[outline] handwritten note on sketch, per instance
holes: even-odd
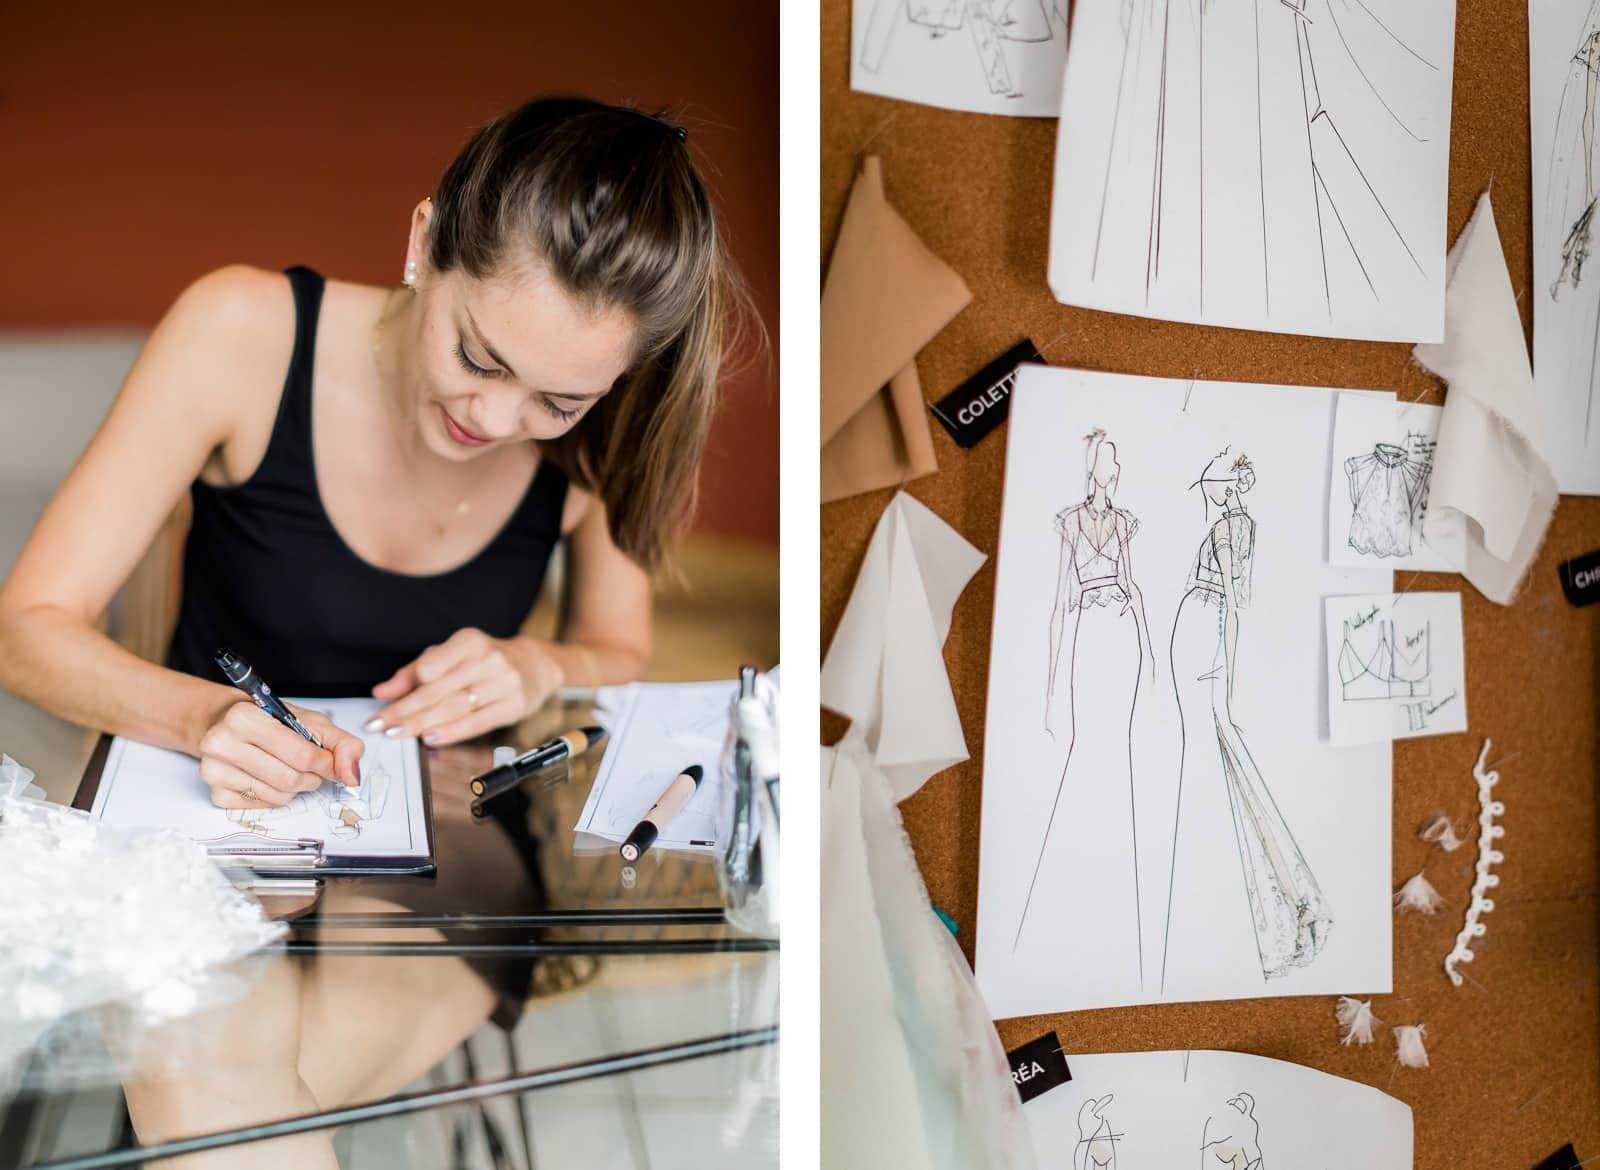
[[[1038,1153],[1059,1152],[1059,1159],[1040,1164],[1081,1170],[1115,1170],[1119,1167],[1200,1168],[1204,1170],[1259,1170],[1263,1167],[1361,1167],[1365,1170],[1410,1170],[1413,1164],[1413,1122],[1410,1108],[1379,1090],[1295,1064],[1237,1052],[1167,1051],[1068,1056],[1073,1079],[1022,1106]]]
[[[1544,422],[1543,445],[1562,493],[1600,494],[1600,378],[1600,268],[1588,262],[1597,229],[1596,204],[1600,196],[1600,143],[1596,136],[1597,87],[1600,83],[1600,0],[1529,0],[1530,106],[1533,190],[1534,293],[1534,376]]]
[[[1465,731],[1467,722],[1463,635],[1459,592],[1410,593],[1330,597],[1325,604],[1330,738],[1334,744],[1352,744]]]
[[[1453,0],[1278,0],[1228,4],[1196,0],[1079,0],[1057,141],[1049,284],[1064,303],[1158,318],[1320,336],[1434,342],[1443,335],[1446,189],[1455,7]]]
[[[1388,833],[1390,757],[1387,747],[1333,748],[1321,733],[1322,598],[1330,594],[1390,590],[1393,575],[1383,568],[1331,566],[1325,561],[1322,522],[1336,390],[1156,379],[1025,365],[1013,393],[995,600],[982,799],[976,974],[996,1018],[1154,1002],[1386,989],[1390,978]]]
[[[923,104],[977,113],[1045,117],[1058,116],[1067,38],[1068,0],[853,0],[851,86],[855,90]]]

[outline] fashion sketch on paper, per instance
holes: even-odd
[[[1067,36],[1067,0],[874,0],[863,38],[860,63],[869,72],[877,73],[882,67],[889,42],[898,25],[905,21],[927,36],[935,38],[964,31],[971,37],[975,52],[974,67],[981,70],[990,93],[1000,96],[1021,97],[1021,86],[1004,48],[1009,42],[1040,42]]]
[[[1122,1135],[1114,1132],[1106,1110],[1113,1100],[1113,1094],[1107,1094],[1099,1099],[1091,1098],[1081,1103],[1077,1118],[1079,1137],[1074,1149],[1073,1170],[1116,1170],[1116,1143]]]
[[[1566,80],[1562,89],[1544,187],[1546,195],[1541,236],[1545,250],[1559,249],[1559,256],[1545,255],[1546,264],[1558,262],[1557,275],[1548,288],[1549,308],[1565,320],[1556,335],[1570,338],[1568,352],[1560,356],[1557,370],[1538,369],[1542,386],[1553,386],[1564,403],[1560,417],[1581,423],[1584,449],[1600,444],[1600,435],[1595,432],[1596,365],[1600,350],[1600,295],[1593,272],[1586,268],[1593,242],[1600,187],[1596,154],[1596,91],[1600,76],[1600,3],[1589,3],[1581,35],[1565,65]]]
[[[1412,436],[1409,447],[1378,441],[1370,452],[1347,458],[1344,463],[1353,510],[1347,543],[1357,552],[1379,557],[1408,556],[1421,541],[1434,443]]]
[[[1259,1143],[1260,1125],[1254,1115],[1255,1101],[1251,1094],[1241,1091],[1208,1117],[1203,1128],[1201,1146],[1201,1170],[1262,1170],[1264,1162]]]
[[[1127,973],[1142,976],[1143,962],[1132,760],[1132,722],[1142,673],[1154,679],[1154,662],[1143,603],[1131,560],[1131,541],[1139,526],[1137,518],[1114,503],[1120,477],[1117,447],[1102,430],[1086,436],[1085,499],[1057,513],[1054,526],[1059,540],[1058,575],[1048,626],[1049,665],[1044,685],[1044,728],[1067,748],[1012,948],[1020,947],[1036,892],[1042,898],[1031,928],[1046,937],[1062,930],[1061,907],[1076,899],[1090,899],[1115,922],[1114,928],[1096,928],[1096,952],[1107,967],[1125,961]],[[1074,843],[1090,836],[1100,844],[1100,855],[1127,859],[1116,873],[1084,861],[1085,852]]]
[[[1436,136],[1429,122],[1447,75],[1395,33],[1397,0],[1102,0],[1118,4],[1121,33],[1109,141],[1104,158],[1089,276],[1125,288],[1143,282],[1145,303],[1205,316],[1209,302],[1237,301],[1233,308],[1271,323],[1275,312],[1333,319],[1342,308],[1404,302],[1429,288],[1419,245],[1424,231],[1402,196],[1415,182],[1416,147]]]
[[[1333,920],[1318,885],[1280,813],[1236,720],[1237,651],[1250,599],[1259,531],[1241,499],[1256,482],[1249,458],[1225,450],[1208,462],[1198,482],[1207,519],[1175,618],[1169,659],[1181,722],[1181,748],[1166,922],[1163,933],[1162,989],[1172,971],[1216,964],[1222,956],[1212,953],[1174,953],[1173,925],[1181,924],[1179,949],[1195,947],[1195,923],[1221,923],[1247,913],[1264,981],[1312,963],[1324,945]],[[1238,860],[1220,864],[1218,851],[1236,851]]]
[[[1341,697],[1344,702],[1425,698],[1431,696],[1431,623],[1425,623],[1416,631],[1397,640],[1394,621],[1372,621],[1360,624],[1344,620],[1337,666],[1341,684]]]

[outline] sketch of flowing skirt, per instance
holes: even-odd
[[[1063,938],[1074,957],[1074,985],[1104,987],[1124,996],[1131,981],[1142,976],[1142,957],[1136,829],[1133,805],[1131,731],[1142,660],[1135,618],[1117,602],[1103,605],[1086,602],[1067,617],[1077,628],[1064,642],[1057,670],[1054,726],[1056,743],[1067,750],[1061,771],[1049,777],[1049,789],[1059,789],[1052,814],[1042,805],[1040,823],[1045,832],[1027,910],[1014,940],[1016,957],[1026,963],[1029,953],[1061,955]]]
[[[1233,951],[1254,945],[1264,979],[1281,976],[1312,962],[1324,944],[1333,920],[1319,888],[1226,706],[1221,595],[1203,588],[1192,588],[1180,604],[1172,638],[1171,663],[1184,734],[1162,959],[1162,991],[1177,994],[1201,969],[1214,969]]]

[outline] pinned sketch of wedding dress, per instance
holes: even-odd
[[[1139,845],[1133,783],[1133,719],[1149,649],[1143,601],[1132,573],[1130,548],[1140,521],[1112,500],[1121,471],[1114,444],[1099,429],[1087,437],[1087,499],[1056,514],[1055,526],[1060,542],[1057,587],[1048,631],[1050,662],[1046,683],[1045,727],[1066,748],[1035,862],[1013,941],[1013,952],[1026,961],[1025,951],[1059,949],[1061,936],[1092,938],[1094,978],[1142,986],[1144,966],[1139,881]],[[1091,835],[1099,846],[1092,860],[1078,842]]]
[[[1420,541],[1431,465],[1426,448],[1414,453],[1394,444],[1379,441],[1370,453],[1352,457],[1344,461],[1353,510],[1348,540],[1350,546],[1358,552],[1382,557],[1411,555],[1415,542]]]
[[[862,44],[860,64],[874,74],[881,69],[893,30],[902,18],[936,36],[965,29],[973,39],[978,61],[991,94],[1020,96],[1020,79],[1014,77],[1004,51],[1005,42],[1041,42],[1066,33],[1067,0],[875,0]]]
[[[1242,1091],[1226,1102],[1224,1106],[1209,1116],[1203,1127],[1201,1147],[1201,1170],[1262,1170],[1264,1163],[1259,1141],[1260,1125],[1254,1115],[1255,1101],[1251,1094]]]
[[[1105,1111],[1114,1098],[1111,1093],[1098,1099],[1090,1098],[1081,1103],[1077,1117],[1079,1138],[1074,1150],[1073,1170],[1116,1170],[1116,1143],[1122,1135],[1115,1133]]]
[[[1235,615],[1250,604],[1252,567],[1256,549],[1256,523],[1229,492],[1229,502],[1200,543],[1172,630],[1171,665],[1182,728],[1182,749],[1162,964],[1162,992],[1181,993],[1185,975],[1217,965],[1221,938],[1234,948],[1244,941],[1235,925],[1242,894],[1263,979],[1285,976],[1316,959],[1333,924],[1333,916],[1234,719],[1225,636],[1229,605],[1223,563],[1228,563]],[[1216,854],[1232,845],[1237,851],[1237,862],[1220,863]]]

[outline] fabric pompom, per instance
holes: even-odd
[[[1382,1022],[1373,1013],[1370,1000],[1360,1000],[1341,995],[1336,1004],[1336,1016],[1341,1029],[1341,1043],[1347,1046],[1353,1044],[1368,1045],[1374,1042],[1374,1026]]]
[[[1398,1064],[1405,1067],[1416,1068],[1429,1067],[1429,1059],[1423,1043],[1426,1024],[1397,1026],[1393,1029],[1396,1046]]]
[[[1443,898],[1426,878],[1424,873],[1419,872],[1405,882],[1394,896],[1394,904],[1401,914],[1412,910],[1431,915],[1444,904]]]

